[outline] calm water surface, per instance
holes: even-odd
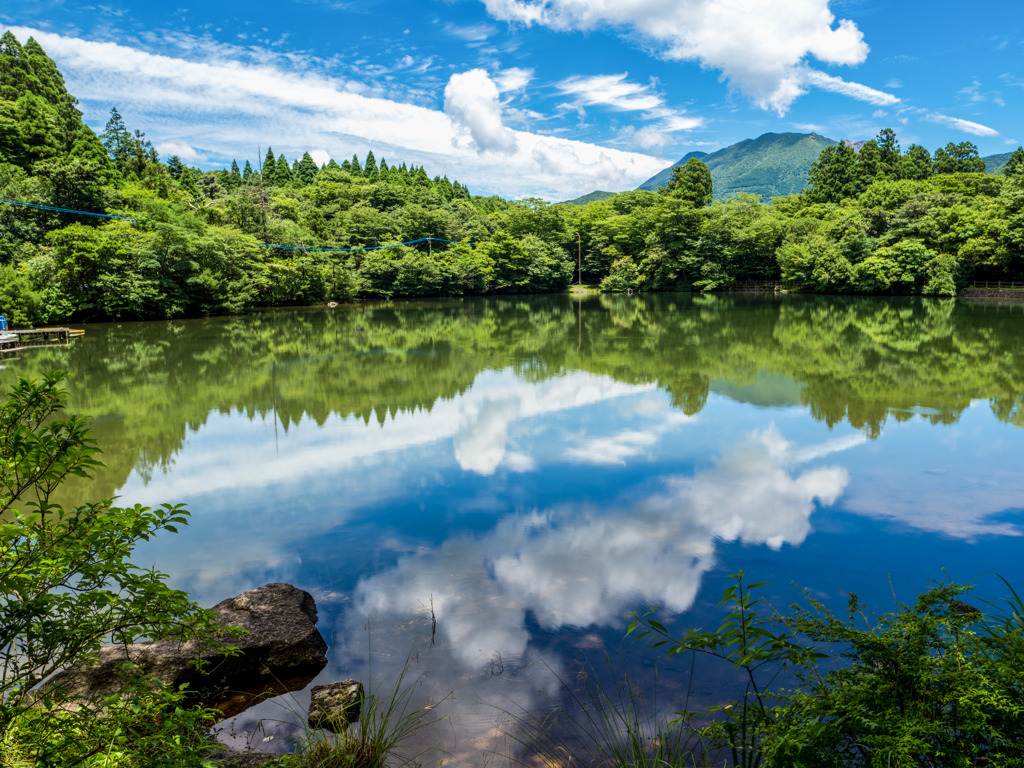
[[[450,719],[431,738],[445,743],[455,762],[478,764],[497,747],[500,710],[541,713],[560,701],[558,677],[573,682],[584,659],[652,688],[656,660],[666,708],[686,676],[654,653],[621,641],[629,611],[657,603],[676,629],[711,623],[728,574],[742,569],[768,587],[770,602],[784,608],[804,589],[838,607],[850,590],[881,611],[937,578],[976,581],[980,595],[997,594],[996,572],[1023,586],[1024,474],[1024,307],[945,301],[681,295],[677,296],[483,299],[270,312],[239,318],[91,326],[69,349],[36,350],[0,369],[0,385],[56,366],[73,372],[71,408],[91,415],[106,465],[91,484],[70,488],[78,498],[117,495],[126,503],[185,502],[194,515],[188,529],[140,547],[137,559],[169,573],[172,582],[206,605],[268,582],[287,581],[314,593],[332,659],[317,683],[352,677],[390,683],[408,660],[418,703],[441,700]],[[288,726],[258,719],[294,720],[309,698],[299,693],[284,707],[271,701],[229,725],[264,750],[288,746]],[[712,703],[728,692],[729,676],[702,668],[694,686],[698,703]]]

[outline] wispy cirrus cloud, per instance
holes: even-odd
[[[931,122],[947,125],[957,130],[977,136],[989,137],[998,136],[999,132],[992,128],[979,123],[938,113],[933,112],[925,115],[925,119]]]
[[[896,96],[859,83],[847,81],[839,77],[829,75],[823,72],[808,68],[804,73],[804,81],[808,84],[817,88],[878,106],[891,106],[897,104],[902,100]]]

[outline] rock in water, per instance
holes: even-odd
[[[326,666],[326,643],[316,627],[317,613],[314,599],[310,594],[289,584],[277,583],[263,586],[217,604],[212,609],[221,627],[241,627],[247,633],[239,636],[221,635],[221,641],[238,649],[237,653],[230,654],[193,639],[184,643],[171,639],[121,646],[108,646],[101,649],[98,663],[91,666],[79,665],[60,673],[45,684],[47,689],[60,688],[66,696],[93,700],[120,690],[124,664],[131,661],[140,671],[174,687],[186,684],[197,702],[221,711],[225,718],[238,714],[267,696],[302,689]]]
[[[340,682],[316,686],[311,689],[311,702],[308,713],[308,724],[314,728],[321,728],[336,733],[344,733],[348,726],[359,720],[364,693],[362,684],[355,680],[349,679]]]

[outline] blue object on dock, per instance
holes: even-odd
[[[8,323],[6,317],[0,314],[0,331],[6,331]]]

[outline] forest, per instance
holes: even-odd
[[[723,291],[747,283],[777,283],[791,292],[954,296],[973,280],[1024,280],[1024,148],[1013,153],[1003,175],[987,174],[974,144],[951,142],[933,153],[916,144],[902,151],[895,132],[887,128],[857,149],[847,144],[827,147],[811,167],[804,192],[766,201],[750,194],[712,203],[712,179],[706,165],[695,159],[675,168],[669,182],[657,191],[635,190],[581,205],[475,196],[463,185],[393,158],[355,157],[318,166],[308,152],[292,160],[268,147],[262,162],[209,171],[187,166],[177,155],[161,159],[142,130],[128,127],[114,106],[100,136],[85,125],[56,65],[33,38],[21,44],[9,30],[0,42],[0,309],[16,326],[47,322],[190,317],[240,313],[256,307],[408,297],[557,292],[578,281],[608,292]]]

